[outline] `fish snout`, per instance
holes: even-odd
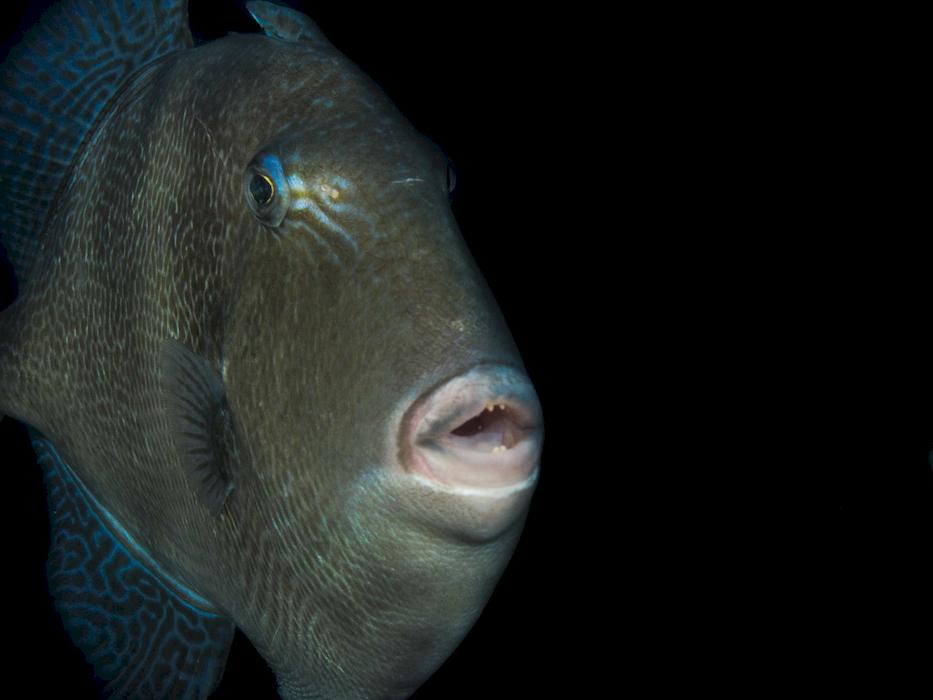
[[[479,365],[426,392],[413,403],[403,419],[399,436],[402,467],[423,484],[455,495],[483,498],[507,498],[531,490],[536,481],[543,440],[543,425],[540,405],[533,387],[526,375],[517,369],[500,365]]]

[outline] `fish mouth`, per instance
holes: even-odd
[[[500,365],[479,365],[429,390],[413,403],[402,422],[400,438],[402,464],[413,476],[435,488],[463,495],[503,496],[531,487],[536,481],[543,439],[543,429],[540,405],[529,379],[517,369]]]

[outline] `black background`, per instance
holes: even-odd
[[[451,698],[586,697],[588,680],[602,674],[621,681],[622,640],[615,620],[628,571],[623,562],[632,546],[609,531],[607,550],[588,544],[595,530],[621,520],[624,501],[611,513],[596,509],[589,469],[605,474],[616,467],[591,451],[592,412],[579,388],[585,370],[578,358],[594,340],[584,327],[597,300],[581,293],[587,252],[576,249],[592,233],[584,223],[593,185],[579,158],[594,116],[603,110],[591,93],[586,79],[592,67],[579,55],[588,40],[551,9],[531,13],[498,5],[434,3],[433,10],[394,3],[375,3],[368,7],[335,2],[306,4],[304,8],[334,44],[380,84],[417,128],[439,144],[456,164],[458,182],[454,208],[462,230],[503,311],[544,406],[548,429],[542,476],[521,543],[483,615],[454,654],[415,695],[416,699]],[[91,697],[90,673],[60,627],[46,592],[44,566],[48,529],[44,489],[22,428],[6,418],[0,425],[0,445],[9,498],[2,529],[8,533],[8,577],[7,662],[13,674],[40,666],[41,672],[29,672],[30,694],[40,697]],[[275,682],[263,661],[238,632],[217,697],[275,698]],[[231,31],[257,31],[241,2],[190,1],[191,24],[199,38],[212,39]],[[7,48],[16,28],[30,25],[48,3],[6,4]],[[14,293],[7,279],[2,304]]]

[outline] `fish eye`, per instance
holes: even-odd
[[[250,194],[255,202],[259,206],[265,206],[271,201],[275,193],[275,187],[273,181],[266,175],[262,173],[255,173],[252,178],[249,186]]]
[[[280,159],[273,154],[264,153],[255,157],[246,168],[243,178],[244,195],[251,212],[260,222],[269,227],[277,227],[282,223],[289,208],[289,193],[286,177]]]

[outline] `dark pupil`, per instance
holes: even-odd
[[[266,177],[257,173],[252,179],[249,187],[251,195],[258,205],[265,205],[273,198],[274,189],[270,180]]]

